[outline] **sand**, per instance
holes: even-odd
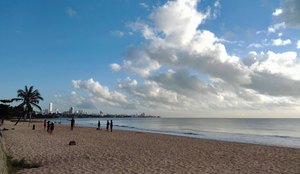
[[[235,173],[300,173],[300,149],[285,148],[257,145],[225,142],[167,135],[126,131],[118,131],[108,132],[104,130],[96,130],[96,128],[87,128],[75,127],[72,132],[69,126],[60,125],[56,124],[54,132],[51,136],[45,131],[41,123],[36,123],[36,130],[31,130],[27,123],[20,123],[11,130],[13,124],[6,122],[4,127],[11,129],[4,132],[4,137],[7,153],[15,159],[24,159],[29,162],[38,162],[42,167],[29,169],[20,170],[19,173],[36,174],[70,174],[126,173],[134,173],[138,174],[147,173],[161,173],[165,174],[172,173]],[[67,144],[72,140],[76,141],[77,145],[71,146]]]

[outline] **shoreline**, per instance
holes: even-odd
[[[291,173],[300,173],[300,150],[292,148],[260,145],[252,144],[220,141],[178,136],[153,133],[132,131],[115,130],[111,132],[94,128],[81,127],[75,126],[74,131],[70,131],[70,126],[60,124],[56,124],[52,136],[45,132],[42,124],[36,123],[36,130],[31,130],[27,123],[19,123],[20,125],[14,126],[7,122],[4,127],[15,128],[15,130],[4,131],[5,144],[9,155],[16,159],[20,159],[25,158],[26,161],[39,163],[43,166],[33,169],[26,169],[19,172],[22,173],[129,173],[220,173],[231,173],[235,172],[242,173],[280,173],[284,172]],[[72,140],[76,141],[76,146],[70,146],[67,144]]]
[[[227,142],[233,142],[240,143],[253,144],[269,146],[280,147],[284,147],[300,149],[300,137],[287,135],[283,134],[256,134],[237,132],[222,132],[199,130],[194,131],[194,130],[187,131],[177,130],[178,129],[170,130],[157,130],[149,128],[132,127],[133,125],[127,126],[123,124],[119,125],[116,122],[115,128],[119,130],[132,131],[138,131],[151,133],[168,135],[184,137],[189,137],[201,139],[213,140]],[[93,128],[97,126],[97,123],[87,123],[78,121],[80,122],[76,122],[76,126],[89,127]],[[59,120],[55,120],[64,125],[68,125],[71,123]]]

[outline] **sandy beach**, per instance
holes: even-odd
[[[138,132],[118,131],[108,132],[105,130],[96,130],[96,128],[89,128],[75,127],[72,132],[69,126],[55,124],[55,129],[52,135],[48,134],[44,129],[42,123],[35,123],[37,130],[31,130],[27,123],[20,123],[15,127],[8,121],[2,126],[10,129],[4,132],[4,142],[7,153],[15,159],[20,159],[24,158],[26,161],[39,163],[42,167],[22,170],[18,173],[35,174],[57,174],[62,173],[66,174],[119,173],[171,173],[256,173],[300,173],[300,149],[295,149],[257,145],[206,140],[184,137]],[[68,146],[71,140],[75,140],[77,144],[73,146]]]

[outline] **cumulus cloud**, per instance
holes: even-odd
[[[281,29],[285,29],[286,27],[286,26],[285,22],[280,22],[282,23],[279,23],[272,25],[268,28],[268,32],[270,33],[274,33],[279,30]]]
[[[111,64],[110,65],[111,70],[115,72],[119,72],[121,70],[121,66],[119,64],[115,63]]]
[[[277,16],[281,15],[283,11],[281,10],[283,9],[278,8],[276,9],[275,10],[272,14],[273,16]]]
[[[131,29],[136,32],[140,32],[144,41],[139,45],[133,46],[128,49],[121,64],[114,63],[109,66],[114,71],[130,72],[136,79],[129,77],[118,81],[116,90],[111,90],[93,79],[72,81],[74,88],[85,91],[89,94],[86,99],[95,104],[103,104],[125,108],[140,108],[158,111],[167,111],[174,110],[183,112],[188,111],[194,114],[200,111],[245,109],[254,110],[282,106],[291,106],[300,107],[299,101],[300,93],[300,64],[296,52],[277,53],[270,51],[258,53],[252,50],[246,57],[241,58],[228,52],[222,40],[212,32],[201,28],[202,23],[209,19],[209,14],[198,10],[198,0],[178,0],[167,2],[163,5],[156,8],[149,16],[150,21],[139,20],[131,25]],[[276,32],[281,29],[285,28],[285,22],[271,25],[268,32]],[[291,40],[278,38],[271,42],[277,46],[291,44]],[[251,48],[261,48],[262,45],[254,43],[247,46]],[[275,11],[274,15],[280,13]]]
[[[283,46],[291,44],[291,40],[289,39],[283,40],[280,38],[276,39],[273,39],[272,41],[272,45],[275,46]]]
[[[162,32],[168,40],[170,42],[182,44],[188,43],[193,37],[197,33],[197,28],[207,17],[207,15],[197,11],[197,0],[182,0],[180,1],[170,1],[163,5],[164,6],[159,7],[151,14],[151,18],[155,24],[158,30]]]
[[[134,107],[133,103],[129,101],[125,95],[119,92],[115,91],[110,91],[108,87],[104,86],[103,86],[97,81],[92,80],[94,79],[91,79],[87,80],[83,80],[85,81],[79,80],[73,80],[72,83],[75,88],[78,89],[86,90],[90,95],[92,97],[92,101],[98,103],[108,104],[114,106],[122,107],[127,108]]]
[[[279,74],[261,73],[255,73],[252,77],[252,83],[250,84],[244,85],[248,87],[255,90],[262,94],[265,94],[273,96],[283,96],[296,97],[300,97],[300,90],[299,92],[300,86],[300,81],[287,78]]]
[[[297,49],[300,49],[300,40],[298,40],[297,45]]]
[[[250,68],[253,72],[257,72],[269,74],[276,74],[280,76],[283,76],[289,79],[298,80],[300,80],[300,63],[297,57],[297,53],[295,52],[273,53],[275,52],[269,51],[266,53],[262,52],[259,54],[256,53],[252,53],[253,59],[256,59],[255,63],[252,64]]]

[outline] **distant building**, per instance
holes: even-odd
[[[53,105],[50,101],[49,106],[49,113],[52,114],[53,112]]]
[[[59,112],[58,108],[56,108],[55,113],[58,114]]]
[[[49,114],[49,110],[47,109],[45,109],[44,112],[44,114]]]

